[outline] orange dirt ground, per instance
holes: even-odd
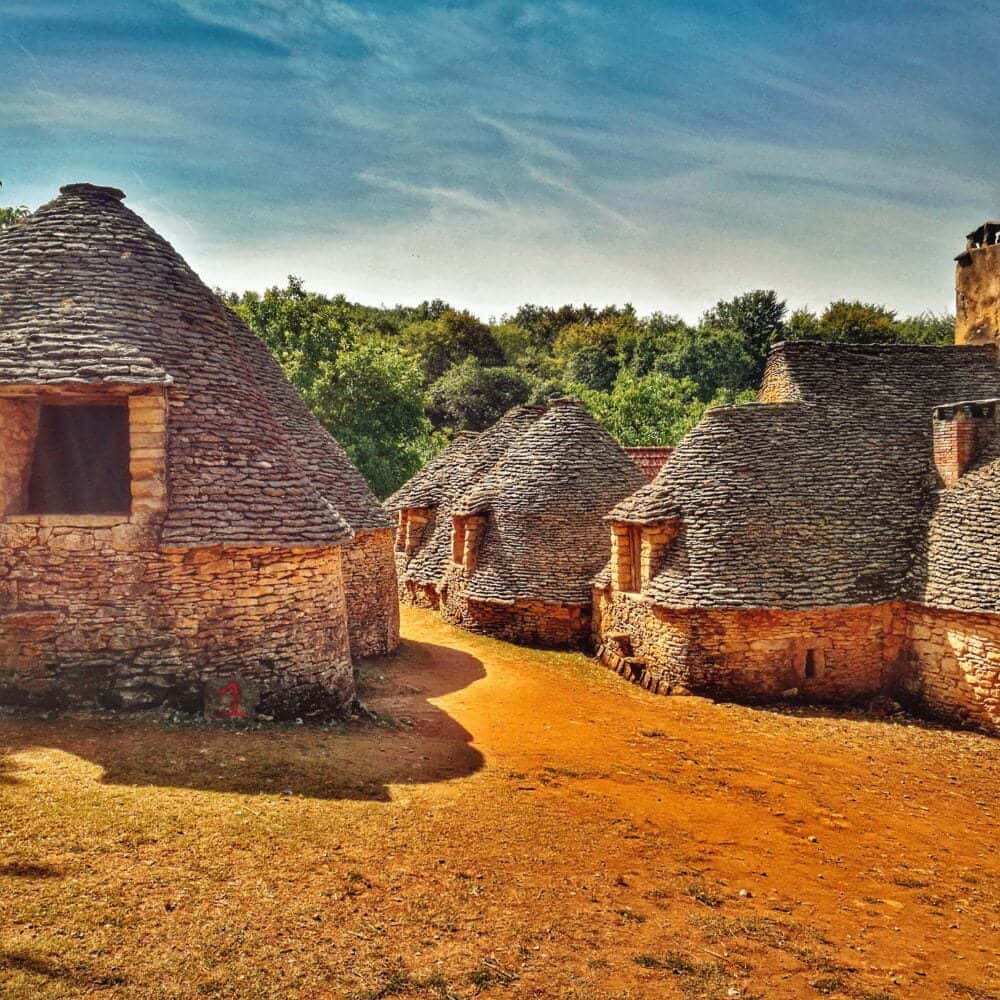
[[[836,714],[771,711],[648,695],[580,656],[522,649],[448,628],[427,612],[406,610],[402,654],[363,667],[364,699],[394,726],[359,721],[339,729],[268,727],[247,732],[100,715],[46,719],[0,716],[0,998],[88,997],[131,998],[624,998],[996,998],[1000,996],[999,743],[976,734]]]

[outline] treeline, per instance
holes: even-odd
[[[341,442],[380,496],[388,496],[459,430],[483,430],[513,405],[542,402],[555,395],[574,394],[581,398],[594,416],[624,445],[674,444],[698,421],[706,406],[752,400],[771,344],[786,339],[810,339],[844,343],[889,342],[944,344],[953,341],[954,317],[931,314],[902,318],[883,306],[838,300],[818,314],[804,309],[790,313],[774,291],[758,289],[718,303],[693,326],[673,314],[638,315],[632,307],[523,306],[512,315],[487,323],[438,299],[412,307],[375,308],[307,291],[299,279],[290,278],[286,287],[224,296],[227,302],[267,344],[316,415]]]

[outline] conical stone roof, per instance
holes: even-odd
[[[0,384],[125,384],[169,386],[168,508],[161,535],[162,545],[176,547],[220,544],[314,546],[346,541],[355,531],[390,525],[387,516],[343,451],[308,411],[262,343],[198,278],[173,248],[122,203],[122,191],[75,183],[20,224],[0,233]]]
[[[1000,370],[995,347],[820,344],[800,341],[772,347],[759,403],[710,409],[678,446],[655,480],[616,507],[611,519],[644,524],[664,518],[678,518],[681,528],[643,592],[657,605],[675,608],[802,609],[864,605],[899,599],[920,599],[924,578],[930,603],[947,602],[951,591],[956,607],[1000,608],[995,581],[996,552],[989,468],[943,495],[933,522],[931,553],[920,556],[936,496],[932,439],[932,408],[955,400],[992,398],[1000,394]],[[984,572],[979,581],[973,564]]]
[[[478,438],[478,432],[458,432],[451,442],[436,456],[429,461],[409,480],[393,494],[384,501],[385,508],[394,513],[404,509],[425,509],[437,507],[446,496],[453,483],[457,469],[463,464],[463,460]]]
[[[434,512],[423,543],[402,574],[402,579],[421,584],[438,584],[445,575],[451,555],[451,515],[458,500],[472,485],[488,475],[518,439],[543,416],[545,408],[534,406],[520,406],[512,409],[485,431],[476,435],[460,436],[443,452],[386,501],[386,507],[393,512],[407,508],[432,508]]]
[[[576,399],[553,400],[544,416],[518,438],[495,468],[466,491],[454,506],[455,515],[487,515],[486,529],[475,567],[466,584],[465,595],[474,599],[507,602],[523,599],[582,605],[590,604],[592,579],[610,557],[610,533],[603,519],[610,509],[645,483],[644,475],[617,443],[590,415]]]

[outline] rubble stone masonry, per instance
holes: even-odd
[[[900,614],[899,627],[905,638],[905,660],[907,668],[901,679],[900,692],[931,714],[952,722],[975,725],[1000,735],[1000,615],[976,614],[906,605]]]
[[[594,633],[601,661],[629,680],[658,693],[694,693],[746,701],[768,701],[791,693],[805,701],[844,703],[887,693],[943,719],[1000,733],[1000,616],[941,610],[900,602],[850,608],[799,611],[755,610],[664,609],[637,595],[601,589],[595,591]]]
[[[343,547],[343,575],[346,588],[351,654],[354,659],[390,653],[398,648],[400,635],[399,604],[397,593],[397,571],[393,548],[393,532],[389,529],[358,533],[350,544]]]
[[[467,597],[461,572],[454,568],[446,576],[445,584],[440,589],[440,614],[445,621],[469,630],[520,644],[555,649],[589,647],[591,635],[591,607],[527,599],[518,599],[507,602],[479,600]]]
[[[96,703],[114,707],[149,707],[166,703],[193,710],[201,708],[203,679],[235,674],[262,687],[261,711],[289,715],[315,708],[337,712],[353,698],[354,688],[347,632],[341,547],[198,547],[166,551],[158,546],[158,529],[166,508],[166,398],[162,389],[102,388],[100,399],[120,399],[129,409],[131,512],[105,515],[20,514],[40,401],[88,401],[94,390],[30,391],[7,388],[0,402],[0,440],[10,444],[0,481],[0,702],[55,706]],[[354,554],[353,568],[380,555],[380,541],[371,541]]]
[[[262,549],[217,547],[173,552],[138,549],[115,533],[117,526],[79,525],[4,524],[0,531],[0,702],[53,706],[96,703],[111,707],[144,708],[166,703],[194,711],[200,709],[203,679],[235,674],[259,684],[264,692],[260,710],[278,715],[299,714],[314,707],[337,712],[353,698],[353,677],[348,645],[340,549]]]
[[[621,674],[648,689],[668,693],[676,689],[749,701],[771,700],[793,690],[807,701],[847,701],[876,694],[884,688],[896,658],[891,605],[816,611],[778,611],[672,610],[659,607],[635,595],[598,591],[595,595],[595,629],[601,660]]]

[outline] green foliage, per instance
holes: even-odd
[[[817,322],[818,339],[830,342],[850,344],[873,343],[889,343],[897,340],[896,316],[894,312],[881,306],[855,301],[839,300],[829,305]]]
[[[0,207],[0,231],[17,224],[25,219],[30,213],[28,208],[24,205],[15,207]]]
[[[418,469],[430,451],[430,426],[424,411],[424,372],[418,358],[398,350],[387,335],[398,332],[398,326],[379,311],[351,304],[341,296],[330,298],[306,291],[300,279],[290,277],[286,288],[271,288],[261,295],[249,291],[240,297],[226,296],[229,304],[267,345],[315,415],[341,443],[379,497],[388,495]]]
[[[485,365],[502,365],[505,359],[499,344],[488,327],[467,311],[459,312],[448,309],[435,319],[409,325],[402,332],[402,346],[421,360],[425,375],[425,380],[428,385],[440,377],[452,366],[470,357],[476,358]]]
[[[930,313],[899,319],[887,307],[839,299],[819,314],[801,308],[787,315],[786,305],[772,290],[755,290],[715,304],[694,328],[677,316],[658,312],[640,318],[631,306],[600,308],[568,305],[557,308],[528,305],[490,325],[437,299],[411,307],[374,308],[310,292],[293,276],[286,287],[226,296],[227,302],[267,344],[310,407],[346,449],[380,496],[393,491],[459,430],[484,430],[513,406],[572,393],[580,396],[591,412],[624,446],[673,445],[698,422],[707,406],[736,404],[754,399],[771,344],[783,339],[924,344],[945,344],[953,341],[954,317]]]
[[[743,338],[745,351],[756,360],[755,369],[756,378],[763,373],[766,356],[772,344],[783,339],[785,334],[786,302],[779,300],[775,291],[758,289],[718,303],[702,317],[702,329],[722,329],[735,331]]]
[[[381,497],[389,495],[417,471],[429,455],[429,423],[424,412],[423,373],[417,360],[398,351],[389,343],[373,338],[366,338],[343,346],[332,359],[321,364],[318,377],[303,393],[307,404],[342,445],[368,480],[374,492]]]
[[[897,338],[900,343],[941,346],[954,343],[955,333],[955,317],[950,314],[938,314],[928,311],[917,316],[909,317],[897,322]]]
[[[761,359],[750,353],[745,336],[736,330],[710,327],[696,331],[682,326],[664,337],[659,355],[654,362],[654,370],[682,380],[687,379],[696,385],[699,399],[706,403],[721,392],[736,393],[756,387]]]
[[[485,430],[513,406],[526,403],[532,394],[532,379],[513,367],[484,367],[477,358],[470,357],[453,366],[431,386],[428,392],[428,412],[432,425],[436,428],[448,427],[454,430]]]
[[[699,421],[706,404],[699,399],[698,385],[689,379],[679,379],[660,373],[653,373],[639,377],[628,371],[622,371],[610,392],[593,390],[581,385],[569,385],[569,389],[579,396],[593,417],[624,446],[670,445],[676,442]]]

